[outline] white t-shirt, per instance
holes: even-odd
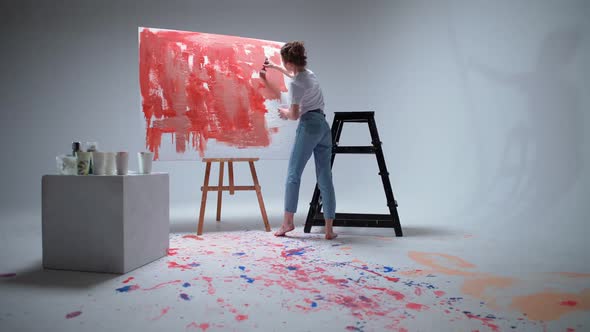
[[[306,70],[297,74],[293,79],[290,85],[291,104],[295,104],[300,106],[300,115],[301,115],[308,111],[318,109],[324,110],[324,101],[322,92],[316,75],[310,70],[306,68]]]

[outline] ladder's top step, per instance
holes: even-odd
[[[364,111],[362,112],[335,112],[335,119],[342,120],[367,120],[371,118],[374,118],[374,112],[372,111]]]

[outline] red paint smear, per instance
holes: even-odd
[[[167,255],[170,256],[174,256],[178,254],[178,250],[180,249],[177,248],[171,248],[167,250]]]
[[[420,287],[416,287],[415,292],[415,293],[417,296],[421,296],[422,295],[422,291]]]
[[[172,284],[179,283],[182,281],[180,280],[173,280],[175,281],[171,281],[158,284],[155,286],[151,288],[147,288],[143,290],[145,291],[148,291],[158,289],[164,287],[166,285]]]
[[[166,314],[167,314],[170,309],[170,307],[166,307],[162,309],[160,315],[152,319],[153,320],[158,320]]]
[[[183,270],[181,271],[188,270],[195,268],[195,267],[197,267],[189,264],[179,264],[176,262],[168,262],[168,268],[177,268]],[[194,264],[196,263],[192,263],[190,264]]]
[[[146,147],[155,154],[154,158],[158,159],[163,133],[171,134],[175,138],[175,148],[178,153],[186,152],[188,143],[203,156],[209,138],[238,148],[251,147],[264,147],[270,144],[271,131],[267,129],[264,115],[267,111],[264,102],[268,99],[276,99],[280,97],[266,87],[257,75],[265,58],[264,47],[278,50],[270,59],[273,63],[282,63],[279,51],[282,43],[237,37],[193,32],[143,29],[140,33],[139,67],[142,108],[146,122]],[[282,74],[277,71],[268,71],[266,78],[283,92],[287,91]]]
[[[80,311],[77,311],[69,313],[64,317],[67,319],[71,319],[81,315],[83,313]]]
[[[234,318],[238,321],[243,321],[248,319],[248,316],[246,315],[240,315],[242,314],[238,315]]]
[[[570,306],[572,307],[577,305],[577,302],[572,300],[568,300],[566,301],[562,301],[560,304],[563,306]]]
[[[398,278],[385,276],[381,274],[374,271],[370,270],[367,268],[360,267],[352,265],[349,266],[359,269],[360,269],[367,272],[380,276],[390,281],[394,282],[398,282],[400,279]]]
[[[132,280],[134,280],[134,277],[129,277],[129,278],[123,281],[122,283],[126,284]]]
[[[198,326],[196,322],[192,322],[192,323],[186,326],[186,329],[193,328],[198,329],[202,329],[200,330],[205,331],[210,328],[210,324],[208,323],[202,323],[199,325]]]
[[[575,329],[573,328],[567,328],[566,332],[575,332]]]
[[[466,315],[468,318],[478,320],[482,322],[484,326],[486,326],[492,329],[492,331],[496,332],[499,331],[499,327],[497,325],[490,323],[493,320],[489,318],[485,318],[474,316],[476,315],[466,313]]]
[[[444,291],[436,290],[438,291],[434,291],[434,293],[437,297],[441,297],[445,295],[446,293]]]
[[[369,286],[365,287],[368,289],[379,290],[384,292],[389,295],[394,297],[397,300],[402,300],[406,297],[402,293],[392,290],[386,288],[376,287],[367,287]]]
[[[203,238],[199,237],[196,235],[187,235],[183,236],[183,238],[197,240],[204,240]]]
[[[428,306],[416,303],[407,303],[406,306],[406,308],[418,311],[422,311],[428,309]]]
[[[215,294],[215,289],[212,284],[212,278],[210,277],[200,277],[208,283],[208,294],[212,295]],[[196,277],[195,280],[197,280]]]

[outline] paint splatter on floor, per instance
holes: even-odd
[[[64,317],[67,319],[71,319],[79,316],[83,313],[80,311],[77,311],[69,313]]]
[[[321,234],[297,234],[293,237],[276,238],[269,233],[254,231],[206,234],[199,242],[184,234],[171,235],[170,246],[176,252],[133,272],[133,277],[118,278],[99,287],[111,287],[98,297],[84,295],[85,301],[67,303],[69,308],[84,305],[84,316],[76,312],[66,315],[89,326],[109,323],[92,321],[97,311],[110,317],[140,320],[156,329],[164,325],[176,330],[215,331],[236,330],[271,330],[412,331],[431,331],[434,325],[439,331],[583,331],[589,326],[587,317],[590,304],[589,278],[582,274],[564,273],[548,273],[542,277],[535,275],[529,279],[481,271],[475,263],[448,253],[410,251],[396,254],[388,261],[381,258],[376,262],[370,249],[383,240],[367,245],[361,251],[358,244],[345,237],[332,241],[324,241]],[[104,302],[117,304],[106,308]]]

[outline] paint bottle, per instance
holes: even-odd
[[[72,143],[72,154],[75,158],[77,156],[77,152],[81,151],[81,143],[76,141]]]

